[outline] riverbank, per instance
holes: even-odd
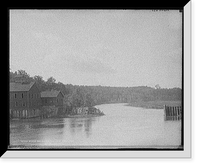
[[[65,115],[65,118],[79,118],[92,117],[102,116],[106,114],[100,113],[99,114],[97,113],[95,114],[84,114],[70,115]]]
[[[127,106],[140,107],[148,109],[163,109],[164,107],[164,105],[171,106],[179,106],[183,105],[181,103],[181,101],[145,101],[147,102],[143,101],[139,101],[137,102],[133,102],[126,105]]]
[[[59,117],[70,118],[74,118],[89,117],[93,117],[106,115],[103,112],[98,109],[94,107],[77,107],[75,108],[71,109],[73,110],[68,111],[64,114],[59,116]]]

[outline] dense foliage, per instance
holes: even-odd
[[[40,91],[55,89],[56,90],[60,90],[65,95],[64,102],[65,107],[69,110],[74,107],[87,106],[93,106],[98,104],[109,103],[128,103],[146,101],[159,101],[157,100],[166,101],[181,101],[182,94],[182,90],[179,88],[163,89],[158,85],[154,88],[149,87],[145,86],[131,87],[120,87],[98,86],[83,86],[68,84],[66,85],[60,82],[56,83],[56,79],[52,77],[48,78],[45,82],[42,77],[37,75],[37,76],[32,77],[23,70],[19,70],[15,72],[10,72],[10,82],[14,81],[20,78],[24,79],[27,81],[35,81]]]

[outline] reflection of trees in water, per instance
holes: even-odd
[[[62,119],[47,119],[45,120],[22,120],[14,121],[10,122],[10,145],[21,145],[26,146],[34,144],[35,145],[39,145],[43,142],[45,143],[46,138],[51,137],[50,132],[56,132],[57,135],[56,136],[52,136],[54,139],[59,140],[59,137],[62,136],[63,132],[64,125],[64,120]]]
[[[88,138],[91,133],[92,128],[92,124],[97,120],[97,117],[90,117],[86,118],[70,118],[70,129],[71,133],[75,133],[83,130],[84,127],[84,132],[85,132]]]
[[[54,128],[52,129],[59,128],[57,129],[64,128],[64,125],[63,120],[47,119],[49,120],[23,120],[12,122],[10,125],[10,131],[16,133],[22,133],[26,131],[28,131],[32,129],[38,129],[49,128],[51,129]]]

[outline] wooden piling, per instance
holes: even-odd
[[[178,120],[180,120],[180,116],[181,112],[180,111],[180,106],[178,109]]]
[[[174,107],[174,120],[177,120],[177,116],[176,107]]]
[[[174,120],[174,115],[175,117],[174,112],[174,107],[172,105],[171,110],[172,108],[172,113],[171,120]]]
[[[182,111],[181,106],[168,106],[164,105],[164,119],[165,121],[170,120],[176,121],[181,120],[181,116],[182,112],[180,111]]]

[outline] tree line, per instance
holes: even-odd
[[[56,82],[56,78],[50,77],[45,81],[42,76],[36,75],[32,77],[27,73],[23,70],[19,70],[14,72],[10,71],[10,82],[15,81],[17,75],[23,78],[27,81],[32,81],[36,82],[36,84],[40,91],[50,90],[52,89],[56,90],[60,90],[64,95],[64,105],[68,111],[75,107],[88,106],[88,107],[101,104],[108,103],[128,103],[146,101],[181,101],[182,97],[182,89],[178,88],[164,89],[158,85],[154,88],[145,86],[129,87],[121,87],[99,86],[84,86],[68,84],[64,84],[60,82]]]

